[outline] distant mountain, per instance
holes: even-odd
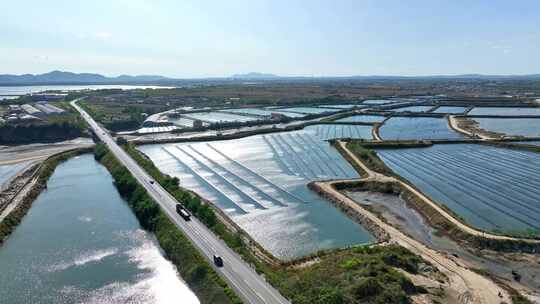
[[[194,79],[177,79],[154,75],[140,75],[136,76],[126,75],[122,75],[115,77],[107,77],[99,74],[89,73],[76,73],[60,71],[53,71],[45,74],[26,74],[20,75],[0,74],[0,85],[8,86],[11,85],[51,85],[58,84],[67,85],[72,84],[76,85],[101,84],[171,84],[178,85],[182,84],[217,83],[229,83],[231,80],[236,83],[240,83],[251,80],[260,82],[269,81],[301,82],[320,81],[381,81],[412,80],[458,80],[462,81],[473,80],[493,81],[502,80],[540,80],[540,74],[520,75],[496,75],[474,74],[450,75],[404,76],[394,75],[363,75],[341,76],[279,76],[274,74],[253,72],[242,74],[236,74],[229,77],[202,78]]]
[[[241,74],[235,74],[230,78],[237,79],[274,79],[279,78],[281,77],[273,74],[266,73],[250,72],[251,73]]]
[[[18,75],[0,74],[0,84],[6,85],[13,84],[81,84],[124,83],[134,83],[153,82],[167,80],[169,79],[161,76],[145,75],[134,76],[124,75],[116,77],[107,77],[99,74],[85,73],[77,73],[58,71],[53,71],[45,74],[30,74]]]

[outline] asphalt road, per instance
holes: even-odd
[[[283,296],[260,276],[220,239],[194,217],[188,222],[184,221],[176,212],[175,207],[177,201],[164,189],[157,183],[151,184],[152,177],[148,174],[121,148],[117,145],[113,138],[82,109],[75,103],[79,100],[75,100],[70,103],[78,110],[102,142],[106,144],[110,150],[117,158],[132,174],[147,191],[150,196],[157,202],[169,217],[184,233],[218,273],[223,277],[242,299],[246,303],[290,303]],[[224,263],[223,267],[216,267],[213,263],[214,254],[221,256]]]

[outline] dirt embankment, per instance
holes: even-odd
[[[505,138],[505,134],[498,133],[485,130],[481,128],[478,122],[470,118],[463,116],[449,116],[448,120],[450,128],[457,132],[461,133],[469,137],[474,138],[479,138],[485,140],[493,140]]]
[[[5,217],[5,213],[8,213],[11,208],[9,208],[13,200],[32,179],[35,175],[39,167],[39,164],[35,164],[26,168],[21,172],[11,179],[9,183],[0,193],[0,221]],[[7,208],[8,212],[5,212]]]
[[[511,303],[509,294],[492,281],[470,270],[460,266],[460,264],[440,253],[425,246],[421,243],[407,236],[392,226],[386,223],[334,188],[335,181],[328,182],[315,182],[311,184],[311,188],[322,194],[342,210],[346,210],[347,214],[359,219],[360,223],[368,225],[366,227],[377,235],[402,246],[421,256],[425,260],[435,266],[449,278],[445,284],[441,283],[441,289],[448,293],[450,297],[454,299],[456,303],[500,303],[504,302]]]

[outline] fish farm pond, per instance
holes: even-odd
[[[436,145],[426,148],[390,149],[377,149],[379,157],[397,174],[404,178],[435,201],[444,205],[457,214],[467,223],[483,230],[504,234],[517,235],[540,236],[540,173],[537,169],[540,164],[540,157],[537,153],[507,149],[475,144],[453,144],[449,145]]]
[[[181,186],[196,192],[222,210],[255,240],[276,257],[283,260],[292,260],[321,250],[374,242],[374,237],[361,226],[350,219],[336,208],[328,201],[307,188],[307,184],[312,181],[319,180],[359,178],[358,174],[324,138],[332,137],[328,133],[346,132],[333,125],[316,125],[304,130],[291,132],[260,135],[233,140],[208,142],[148,145],[139,147],[156,165],[162,172],[179,178]],[[353,126],[367,128],[363,133],[370,135],[369,126]]]

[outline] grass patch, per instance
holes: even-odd
[[[394,268],[399,268],[412,273],[417,273],[421,259],[403,247],[392,245],[393,246],[360,247],[336,251],[321,258],[319,262],[306,267],[277,269],[267,276],[268,280],[272,282],[285,296],[291,299],[293,303],[305,304],[318,303],[322,304],[335,303],[410,303],[409,295],[425,291],[424,289],[416,286],[407,278]]]
[[[352,141],[346,144],[347,149],[348,149],[358,157],[367,167],[376,172],[387,175],[393,175],[393,173],[378,156],[374,150],[366,148],[362,144]]]

